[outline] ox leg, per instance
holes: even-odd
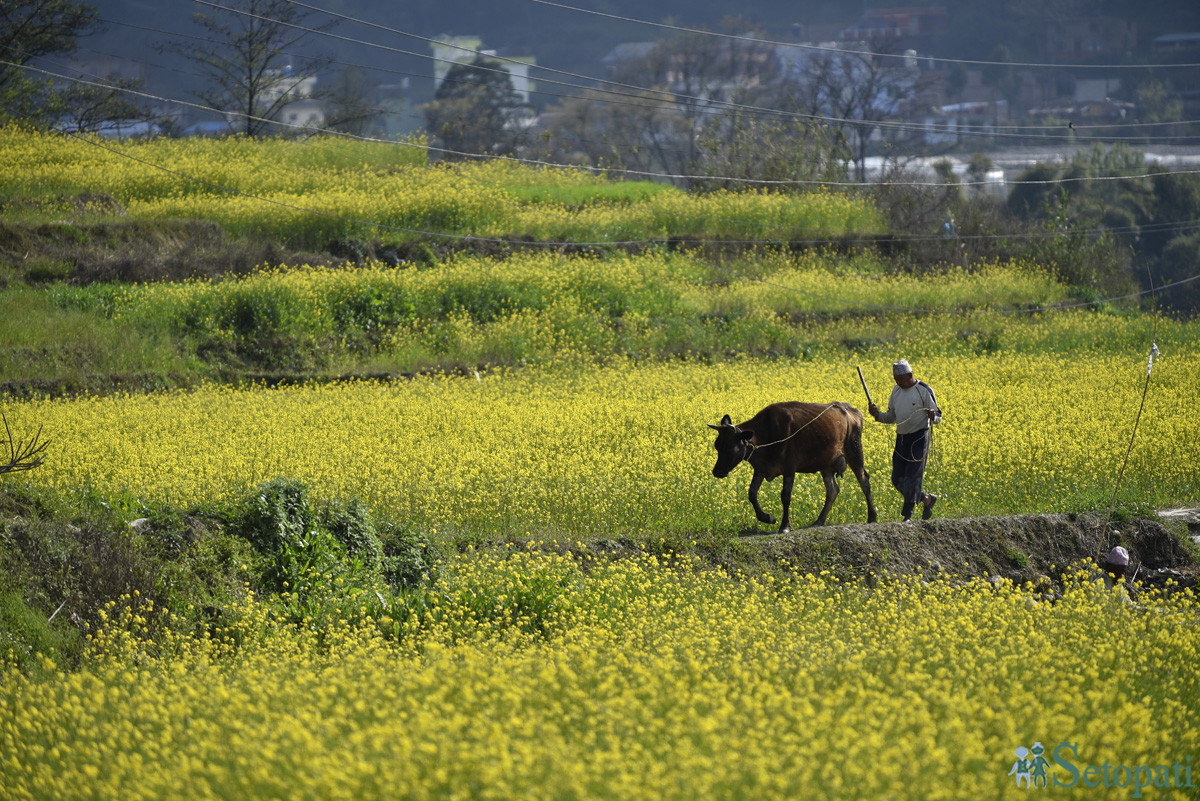
[[[865,468],[862,468],[853,470],[865,496],[868,512],[868,523],[875,523],[877,520],[877,511],[873,499],[870,483],[869,475]]]
[[[759,503],[758,496],[759,489],[764,479],[762,475],[756,472],[751,481],[749,487],[749,500],[755,512],[757,519],[761,522],[769,525],[775,523],[775,518],[763,510]]]
[[[780,529],[780,533],[787,533],[790,529],[790,505],[792,498],[795,475],[794,473],[788,473],[783,476],[783,480],[781,493],[782,509],[782,517]]]
[[[827,516],[840,490],[837,479],[837,474],[833,468],[827,468],[821,471],[825,486],[826,492],[825,504],[813,526],[823,526],[826,522]]]
[[[875,523],[877,519],[877,511],[874,503],[870,485],[869,475],[865,467],[865,458],[861,441],[861,429],[855,429],[847,440],[845,453],[847,464],[853,472],[864,494],[868,510],[868,523]]]

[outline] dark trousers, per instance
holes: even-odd
[[[917,503],[924,500],[923,481],[930,435],[929,428],[914,433],[897,435],[893,456],[891,480],[894,487],[899,491],[903,498],[902,517],[910,518]]]

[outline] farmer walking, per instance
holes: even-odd
[[[910,521],[918,501],[922,504],[922,519],[930,519],[937,496],[923,492],[923,481],[931,435],[931,426],[941,421],[941,413],[933,390],[928,384],[915,378],[906,359],[893,363],[893,373],[896,385],[892,391],[886,412],[881,412],[873,402],[868,407],[869,412],[876,421],[886,424],[895,424],[897,435],[893,453],[892,484],[903,497],[902,517],[905,522]]]

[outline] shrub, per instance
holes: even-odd
[[[260,485],[248,504],[243,520],[243,534],[257,550],[264,554],[276,554],[286,549],[289,544],[302,540],[315,519],[315,513],[305,485],[296,479],[277,478]]]
[[[428,538],[418,526],[410,522],[401,523],[389,521],[380,525],[380,537],[383,551],[382,566],[383,577],[391,586],[410,587],[418,585],[430,577],[436,560],[435,552]]]
[[[54,654],[59,661],[75,652],[78,646],[78,632],[62,619],[56,622],[27,604],[21,592],[13,590],[1,590],[0,595],[0,659],[8,656],[22,672],[29,672],[38,662],[37,657]]]
[[[325,505],[320,516],[323,526],[345,549],[348,556],[361,561],[363,568],[376,574],[382,568],[383,548],[370,512],[360,500],[353,499],[347,502],[333,501]]]
[[[242,534],[259,552],[258,577],[264,589],[281,594],[286,617],[294,621],[340,615],[335,609],[339,595],[354,599],[357,589],[367,588],[379,580],[384,563],[384,549],[371,514],[361,501],[354,499],[346,502],[331,500],[319,506],[311,500],[307,486],[297,479],[277,478],[261,484],[246,504],[240,527]]]

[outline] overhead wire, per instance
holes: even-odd
[[[810,186],[818,187],[863,188],[870,185],[859,181],[834,181],[822,179],[768,179],[686,173],[676,173],[615,167],[604,167],[565,163],[507,155],[488,155],[489,158],[543,167],[591,172],[597,174],[613,174],[668,181],[706,182],[719,181],[765,187]],[[271,119],[238,111],[227,111],[232,115],[308,134],[321,134],[363,141],[377,142],[464,158],[479,158],[482,154],[461,151],[420,143],[386,139]],[[212,107],[175,98],[168,98],[140,90],[89,80],[76,76],[0,59],[0,64],[38,73],[50,77],[105,88],[155,101],[177,105],[212,113]],[[1132,175],[1088,176],[1066,176],[1049,179],[1021,179],[1007,182],[1012,185],[1060,185],[1065,183],[1117,181],[1152,178],[1162,172],[1146,172]],[[990,183],[985,179],[956,181],[888,181],[891,186],[914,188],[941,188],[986,186]],[[1172,170],[1172,174],[1200,174],[1200,169],[1192,170]]]
[[[825,115],[810,115],[778,109],[752,106],[724,101],[714,101],[708,98],[681,96],[677,94],[671,94],[676,98],[704,104],[696,109],[701,113],[721,113],[734,108],[743,113],[766,114],[820,122],[848,125],[868,125],[876,127],[925,133],[991,137],[1010,137],[1026,140],[1038,134],[1032,132],[1057,130],[1057,127],[1041,126],[1010,126],[1008,131],[997,130],[1005,126],[988,126],[989,131],[962,130],[952,123],[947,123],[945,128],[938,129],[938,125],[905,123],[885,120],[866,121],[849,118],[838,118]],[[313,29],[254,14],[203,0],[194,0],[200,4],[231,13],[246,15],[265,21],[294,28],[319,36],[331,36],[353,44],[384,49],[393,52],[430,60],[428,55],[334,34],[326,30]],[[1124,127],[1142,127],[1153,123],[1115,122],[1111,124],[1088,126],[1083,124],[1075,125],[1069,141],[1065,136],[1043,134],[1048,140],[1058,144],[1086,144],[1093,141],[1104,143],[1119,141],[1121,137],[1097,137],[1079,136],[1078,131],[1087,128],[1108,129]],[[310,10],[324,13],[344,21],[350,21],[400,35],[407,36],[431,43],[437,40],[331,11],[297,0],[286,0],[292,4]],[[546,81],[593,93],[598,92],[611,93],[615,91],[553,81]],[[535,69],[554,72],[585,80],[599,80],[587,76],[569,73],[535,65]],[[629,84],[618,84],[601,80],[600,83],[608,83],[638,92],[655,91]],[[1129,140],[1141,144],[1149,144],[1150,137],[1139,137]],[[107,19],[102,21],[138,28],[142,26]],[[162,31],[168,35],[178,35],[202,40],[206,38]],[[488,56],[501,61],[512,61],[501,56]],[[712,33],[697,29],[684,29],[696,33]],[[793,43],[771,43],[788,46]],[[757,43],[763,40],[753,39]],[[1177,141],[1176,137],[1168,141]],[[645,22],[630,19],[635,22]]]
[[[531,242],[411,229],[370,220],[357,219],[264,197],[196,177],[121,151],[90,138],[68,132],[68,135],[116,155],[223,192],[313,215],[395,232],[441,237],[454,240],[552,248],[575,247],[601,247],[662,244],[664,239],[638,240],[603,240],[591,242]],[[933,309],[884,304],[877,304],[825,295],[756,277],[704,260],[698,260],[708,267],[738,276],[744,280],[869,310],[910,313],[963,315],[964,310]],[[1143,296],[1147,291],[1096,300],[1031,308],[970,310],[971,314],[998,315],[1035,313],[1096,306]],[[1200,273],[1173,283],[1177,286],[1200,280]]]
[[[492,158],[541,167],[585,171],[597,174],[617,174],[642,178],[675,181],[721,181],[763,187],[810,186],[822,187],[861,188],[869,186],[857,181],[834,181],[815,179],[757,179],[740,177],[668,173],[612,167],[596,167],[509,156],[496,156]],[[271,124],[306,134],[320,134],[362,141],[386,143],[447,155],[470,158],[478,155],[420,143],[389,140],[283,121],[237,112],[237,116]],[[103,88],[107,88],[140,97],[210,112],[213,110],[204,105],[176,99],[166,98],[142,91],[84,79],[39,68],[0,60],[0,63],[57,78]],[[1124,181],[1153,178],[1162,172],[1148,172],[1133,175],[1085,176],[1064,176],[1042,179],[1020,179],[1008,182],[1012,186],[1046,186],[1080,182]],[[889,181],[890,186],[912,188],[949,188],[979,186],[986,186],[988,181]],[[1198,170],[1173,170],[1171,174],[1200,174]],[[989,238],[1011,238],[1011,235],[990,235]]]
[[[608,92],[595,96],[576,95],[545,92],[532,88],[529,93],[557,99],[577,99],[600,103],[652,108],[658,105],[642,102],[627,102],[617,98],[624,96],[631,101],[645,100],[635,95],[621,95],[615,92]],[[332,59],[329,63],[340,66],[414,78],[426,78],[432,80],[436,77],[428,73],[422,73]],[[177,36],[217,45],[226,44],[214,38],[174,32],[110,19],[102,19],[103,22],[167,36]],[[399,54],[410,55],[429,60],[456,63],[448,59],[437,59],[424,54],[351,39],[351,42],[387,49]],[[303,54],[280,50],[281,55],[303,58]],[[202,78],[206,77],[197,73],[183,73],[176,68],[171,71]],[[448,84],[457,80],[448,76],[441,79]],[[578,87],[596,95],[598,91],[587,87]],[[490,72],[503,72],[494,68],[480,67]],[[572,137],[572,141],[588,141],[578,137]]]
[[[423,54],[377,44],[335,34],[325,30],[313,29],[295,25],[259,15],[253,15],[238,9],[234,9],[204,0],[194,0],[198,3],[229,12],[251,16],[262,20],[303,30],[307,33],[323,36],[333,36],[337,38],[354,44],[380,48],[395,52],[427,59],[432,57]],[[327,11],[316,6],[296,0],[288,0],[288,2],[306,9],[329,14],[339,19],[353,21],[361,24],[379,28],[383,30],[401,35],[414,37],[427,42],[435,42],[436,40],[411,34],[397,29],[379,25],[345,15]],[[736,108],[743,112],[750,113],[766,112],[777,116],[785,112],[775,109],[764,109],[760,107],[747,106],[730,103],[725,103],[723,110]],[[646,177],[657,179],[676,180],[696,180],[690,176],[667,173],[646,173]],[[825,122],[837,122],[850,125],[854,120],[822,117],[820,119]],[[918,128],[908,124],[909,129],[937,133],[936,126],[931,128],[927,125],[923,125]],[[1083,137],[1075,136],[1073,144],[1085,144],[1091,141],[1091,137]],[[584,89],[593,93],[598,91],[609,92],[614,90],[602,90],[570,84],[572,88]],[[720,110],[706,106],[700,109],[701,113],[720,113]],[[188,37],[219,44],[216,40],[184,34],[179,34]],[[871,123],[879,127],[886,127],[892,123],[884,121],[879,123]],[[1055,143],[1064,144],[1062,137],[1051,137]],[[571,76],[592,80],[587,76],[582,76],[572,73],[563,73]],[[1100,138],[1100,141],[1107,142],[1113,141],[1113,137]],[[813,115],[797,115],[803,118],[818,119]],[[127,24],[118,21],[106,20],[104,21],[117,24]],[[641,88],[626,84],[622,86],[640,90]],[[1022,135],[1015,138],[1028,139],[1028,135]],[[610,100],[606,98],[599,98],[608,102],[621,102]],[[1146,138],[1142,137],[1136,141],[1143,143]],[[692,100],[703,101],[703,98],[689,98]],[[845,182],[848,184],[856,184],[860,182]],[[1141,125],[1141,123],[1130,123],[1130,125]],[[987,136],[986,132],[977,135]],[[170,35],[174,35],[169,32],[161,32]],[[437,60],[448,61],[447,59],[433,59]],[[942,133],[950,133],[949,129]],[[967,131],[968,135],[974,133]],[[494,58],[504,59],[498,56]],[[580,141],[578,138],[572,141]],[[575,165],[562,165],[566,166],[577,166]],[[140,26],[132,25],[136,28]]]
[[[470,155],[426,145],[396,142],[327,129],[313,129],[309,126],[247,115],[241,115],[306,133],[313,132],[363,141],[388,142],[446,154]],[[142,91],[110,86],[105,84],[23,65],[13,65],[51,76],[99,87],[114,88],[137,96],[181,105],[207,111],[212,110],[205,106],[175,99],[164,98]],[[1062,177],[1034,180],[1012,181],[1012,185],[1059,185],[1073,181],[1128,180],[1151,178],[1161,173],[1146,173],[1132,176]],[[765,181],[754,179],[740,179],[715,176],[687,176],[691,178],[714,180],[742,181],[756,185],[774,185],[807,184],[863,187],[859,182],[801,181]],[[1151,232],[1155,230],[1185,230],[1198,226],[1196,221],[1175,221],[1149,225],[1127,230],[1101,229],[1090,233],[1124,233]],[[1026,232],[1014,234],[962,235],[961,241],[975,241],[991,239],[1031,238],[1057,236],[1058,232]],[[891,185],[928,188],[951,188],[985,182],[937,182],[913,181],[909,182],[895,182]],[[514,160],[545,167],[587,169],[578,165],[561,165],[550,162],[512,158]],[[920,241],[943,238],[941,234],[900,237],[890,236],[888,241]],[[591,168],[594,173],[634,173],[644,178],[648,174],[643,171]],[[656,177],[680,178],[684,176],[658,173],[649,173]],[[1173,174],[1198,174],[1200,170],[1190,171],[1174,171]],[[747,241],[742,244],[765,244],[760,241]]]
[[[691,178],[709,180],[739,180],[732,178],[722,178],[718,176],[683,176],[675,174],[655,173],[649,173],[644,171],[614,170],[610,168],[597,171],[607,173],[615,172],[640,174],[646,176],[673,178]],[[1001,238],[1008,239],[1023,237],[1052,236],[1060,234],[1053,232],[1028,232],[1020,234],[1011,234],[964,236],[960,239],[967,241]],[[859,182],[798,181],[763,181],[751,179],[744,179],[749,183],[760,185],[806,183],[829,185],[854,186],[862,186]],[[453,238],[468,239],[478,241],[486,241],[479,237],[467,235],[451,235],[442,233],[400,228],[393,226],[380,225],[379,227],[388,228],[401,232],[437,236],[448,236]],[[1178,222],[1147,226],[1140,228],[1141,231],[1149,231],[1155,228],[1163,230],[1187,230],[1197,226],[1196,222],[1179,221]],[[973,182],[909,182],[907,186],[938,187],[971,186]],[[125,89],[132,93],[151,98],[164,102],[177,103],[187,106],[188,105],[199,108],[205,108],[196,105],[168,98],[162,98],[142,92]],[[1105,180],[1131,180],[1137,178],[1150,178],[1156,173],[1147,173],[1136,176],[1103,176],[1098,179]],[[1056,178],[1037,181],[1019,181],[1014,183],[1047,184],[1061,184],[1073,179]],[[619,243],[611,241],[604,241],[592,243],[582,243],[586,245],[639,244],[645,244],[655,240],[639,240],[630,242]],[[944,238],[940,235],[918,235],[903,238],[909,241],[926,241]],[[356,139],[363,139],[371,141],[385,141],[359,136],[350,135],[335,131],[326,131],[317,129],[321,132],[331,135],[344,135]],[[533,163],[542,166],[580,168],[579,165],[560,165],[534,159]],[[70,76],[54,74],[44,70],[36,70],[45,74],[69,80],[81,80]],[[305,209],[298,206],[293,206],[298,210],[333,216],[317,210]],[[377,225],[379,224],[366,220],[346,220],[365,225]],[[430,146],[424,146],[427,150],[446,153],[453,153],[444,149],[435,148]],[[742,244],[769,244],[769,242],[756,240],[746,240]],[[201,179],[177,173],[182,177],[198,181],[205,182]],[[209,3],[203,0],[196,1],[218,8],[224,8],[213,3]],[[545,243],[551,246],[561,246],[566,243]],[[296,3],[307,8],[317,8],[304,3]],[[172,172],[170,169],[151,164],[151,166]],[[1076,180],[1097,180],[1097,178],[1090,178],[1084,177]],[[9,64],[13,66],[28,68],[27,65]],[[1103,229],[1111,233],[1119,233],[1113,229]],[[307,126],[291,126],[307,130]],[[826,237],[813,242],[828,241]],[[243,192],[239,192],[250,197],[256,197]],[[1176,171],[1186,173],[1199,171]],[[898,237],[889,237],[894,242]],[[453,155],[472,155],[456,153]],[[520,161],[530,161],[521,159],[514,159]],[[86,81],[80,81],[84,83],[93,83]],[[268,120],[279,124],[278,121]],[[505,241],[492,239],[491,241]],[[277,202],[264,199],[268,202]],[[577,245],[581,243],[571,243]],[[313,32],[324,33],[319,31]]]
[[[550,93],[534,89],[530,93],[561,99],[582,99],[594,102],[635,107],[655,107],[661,102],[648,99],[659,95],[664,100],[688,101],[694,114],[712,116],[732,111],[761,118],[850,126],[863,125],[912,133],[1021,140],[1041,139],[1054,144],[1084,144],[1129,141],[1138,144],[1154,144],[1159,137],[1139,135],[1133,137],[1080,135],[1081,131],[1092,129],[1107,130],[1158,126],[1162,123],[1119,122],[1090,126],[1081,122],[1063,133],[1063,126],[1011,126],[989,125],[986,130],[963,129],[955,123],[912,123],[888,120],[864,120],[745,104],[623,83],[533,65],[533,69],[613,86],[617,89],[538,78],[541,83],[585,91],[586,95]],[[284,22],[260,15],[250,15],[261,20],[300,29],[308,34],[330,37],[346,43],[426,60],[453,64],[457,61]],[[293,4],[349,21],[433,44],[441,44],[478,54],[479,51],[334,12],[294,0],[287,0]],[[212,38],[161,30],[122,21],[103,18],[103,22],[170,36],[177,36],[220,45],[225,43]],[[195,1],[214,8],[245,16],[248,12],[201,0]],[[502,63],[521,63],[514,59],[488,54],[487,60]],[[476,69],[496,73],[508,73],[503,69],[479,64]],[[397,72],[383,67],[363,65],[350,66],[386,72]],[[428,74],[399,73],[422,78],[434,78]],[[1179,137],[1161,137],[1167,142],[1177,142]],[[1197,120],[1174,123],[1188,126]]]
[[[1060,144],[1068,135],[1062,133],[1064,126],[1021,126],[1012,131],[1005,130],[1003,126],[988,126],[988,131],[961,130],[955,123],[913,123],[883,119],[869,120],[759,106],[618,82],[535,65],[536,70],[604,84],[624,90],[660,95],[674,102],[684,101],[695,104],[697,113],[715,114],[733,110],[781,119],[791,119],[851,126],[866,126],[925,134],[955,134],[1026,140],[1040,137]],[[193,2],[232,13],[239,14],[364,46],[377,48],[425,58],[433,58],[421,54],[277,20],[215,3],[210,0],[193,0]],[[285,0],[290,4],[347,21],[433,44],[440,44],[477,54],[477,50],[375,23],[296,0]],[[1085,126],[1081,124],[1066,129],[1075,143],[1097,142],[1106,143],[1115,138],[1081,136],[1076,132]],[[613,92],[617,90],[566,83],[550,79],[540,79],[548,83],[599,92]],[[524,63],[517,60],[497,55],[487,55],[488,59],[506,63]],[[837,51],[843,55],[851,57],[877,55],[853,51]],[[779,45],[786,44],[732,36],[763,44]],[[1126,123],[1114,121],[1112,125],[1090,126],[1098,128],[1120,127]],[[1021,133],[1017,131],[1040,131],[1044,133]],[[703,31],[687,29],[695,34]],[[1127,123],[1141,127],[1143,123]]]
[[[765,40],[755,37],[717,32],[651,21],[572,6],[550,0],[528,0],[533,3],[600,17],[683,33],[708,35],[727,39],[756,42],[819,52],[845,52],[840,48],[802,43]],[[1200,67],[1200,63],[1169,64],[1171,63],[1109,65],[997,61],[921,56],[917,56],[922,60],[939,63],[985,66],[1062,69],[1098,69],[1107,70],[1131,68],[1138,69],[1193,68]],[[908,55],[873,51],[863,51],[872,57],[885,58],[908,59]]]

